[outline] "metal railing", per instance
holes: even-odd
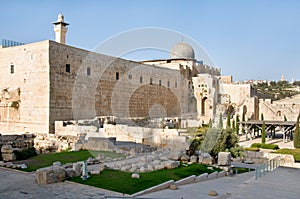
[[[268,162],[264,164],[257,167],[256,166],[255,173],[255,178],[256,180],[263,175],[265,175],[267,172],[272,171],[278,167],[283,165],[284,164],[284,160],[280,157],[276,157],[270,160],[268,160]]]

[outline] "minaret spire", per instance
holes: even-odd
[[[64,21],[64,17],[61,12],[58,15],[57,21],[52,23],[55,25],[54,26],[55,37],[55,41],[59,43],[65,44],[66,42],[66,34],[68,29],[67,27],[69,24]]]

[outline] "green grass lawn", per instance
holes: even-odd
[[[280,149],[275,152],[276,153],[285,154],[289,154],[294,156],[295,162],[300,162],[300,148],[294,149],[290,149],[282,148],[284,149]]]
[[[207,165],[198,164],[194,164],[189,166],[181,166],[177,168],[173,169],[164,169],[151,172],[140,173],[141,178],[137,179],[132,179],[131,176],[132,173],[113,170],[106,170],[102,171],[100,175],[91,175],[91,177],[84,182],[80,177],[75,177],[70,179],[70,181],[93,186],[114,191],[126,194],[132,194],[151,187],[173,179],[176,181],[183,178],[193,175],[199,175],[203,173],[211,173],[214,171],[207,169]]]
[[[95,157],[100,153],[104,155],[104,157],[117,158],[122,156],[121,154],[113,153],[115,152],[99,151],[95,151],[82,150],[78,151],[63,152],[57,153],[51,153],[38,155],[25,160],[18,161],[18,163],[24,163],[26,164],[28,168],[26,169],[21,169],[24,171],[31,172],[29,171],[34,171],[40,168],[50,166],[54,163],[53,162],[59,161],[63,164],[73,162],[81,161],[86,160],[90,157]]]

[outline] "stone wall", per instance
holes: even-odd
[[[287,101],[283,102],[279,101],[280,102],[275,101],[273,102],[270,100],[262,100],[262,98],[259,102],[259,108],[260,112],[264,114],[264,119],[267,120],[273,120],[282,121],[284,120],[284,116],[286,116],[287,120],[290,121],[296,121],[298,114],[300,110],[300,102],[296,103],[290,103]]]
[[[51,131],[54,131],[54,121],[65,120],[94,118],[103,115],[113,115],[119,117],[162,117],[179,116],[183,113],[189,113],[189,91],[187,79],[178,71],[160,67],[147,65],[86,51],[54,42],[50,42],[50,47],[49,56],[51,72],[50,95],[50,117]],[[184,70],[180,72],[184,73]]]
[[[34,133],[44,133],[48,132],[49,122],[48,118],[49,112],[49,67],[48,58],[49,40],[25,45],[4,48],[0,48],[0,90],[0,133],[4,134],[9,133],[23,133],[27,132]],[[18,102],[18,108],[10,106],[14,103]]]

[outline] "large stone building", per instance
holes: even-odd
[[[153,118],[178,117],[183,127],[200,125],[214,119],[216,115],[223,114],[230,105],[234,108],[235,112],[240,114],[247,109],[246,118],[253,117],[259,119],[258,101],[252,88],[249,84],[238,85],[232,83],[232,77],[222,76],[220,69],[208,66],[195,59],[194,51],[192,47],[186,43],[182,42],[177,43],[171,50],[171,54],[169,59],[143,61],[137,62],[114,57],[76,48],[65,44],[68,23],[64,22],[64,17],[60,14],[57,21],[53,23],[56,37],[56,41],[49,40],[23,45],[12,46],[8,47],[4,46],[0,47],[0,68],[2,72],[0,76],[0,133],[55,133],[54,121],[86,119],[93,118],[97,116],[114,116],[118,118],[147,117]]]

